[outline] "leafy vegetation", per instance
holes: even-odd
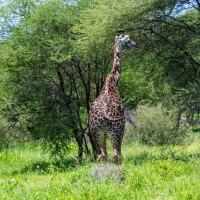
[[[199,48],[200,20],[199,16],[200,6],[199,0],[172,0],[168,1],[146,0],[120,0],[116,1],[104,0],[11,0],[3,2],[0,6],[0,158],[0,199],[7,199],[135,199],[200,199],[200,173],[199,169],[200,161],[200,140],[199,133],[200,97],[199,86],[200,52]],[[90,162],[93,143],[88,128],[88,116],[91,103],[99,93],[112,64],[114,38],[119,28],[123,28],[140,47],[139,51],[124,51],[119,89],[126,111],[126,132],[122,149],[123,161],[121,170],[112,164],[111,150],[109,145],[109,164],[103,165]],[[189,144],[184,142],[188,134],[191,140]],[[181,126],[183,120],[187,125],[187,130]],[[132,116],[133,112],[138,114]]]
[[[64,157],[69,148],[72,140],[78,145],[78,156],[81,161],[84,155],[91,155],[93,143],[88,128],[88,116],[90,108],[90,104],[99,93],[107,73],[112,65],[114,37],[118,28],[124,28],[129,35],[139,44],[141,51],[124,52],[120,85],[120,93],[126,109],[137,109],[141,102],[146,102],[153,106],[162,103],[168,111],[174,106],[177,111],[177,117],[173,122],[174,126],[178,127],[181,116],[185,115],[190,125],[194,125],[194,115],[199,115],[199,99],[199,69],[200,65],[199,38],[200,25],[199,20],[199,0],[189,1],[172,0],[163,2],[154,0],[142,1],[122,0],[118,1],[102,0],[79,0],[75,1],[55,0],[19,0],[15,1],[11,0],[1,5],[0,10],[0,22],[1,26],[0,39],[0,53],[1,57],[0,64],[0,112],[0,139],[1,149],[7,148],[12,142],[28,140],[42,141],[43,147],[54,155],[60,157]],[[164,144],[172,142],[163,141],[158,144]],[[147,132],[148,137],[152,135]],[[179,134],[178,130],[175,134]]]
[[[193,143],[188,146],[162,147],[151,147],[140,144],[136,142],[125,142],[123,145],[123,162],[121,170],[117,169],[113,164],[108,164],[104,166],[86,161],[80,165],[74,158],[76,151],[72,146],[70,153],[63,160],[50,160],[48,155],[43,153],[40,144],[36,145],[30,143],[26,143],[15,148],[0,153],[0,193],[1,199],[93,199],[176,199],[200,199],[199,185],[200,187],[199,172],[200,157],[199,138],[197,137]],[[111,151],[109,151],[109,157],[111,160]]]
[[[140,105],[137,110],[135,114],[133,116],[135,119],[137,123],[137,128],[133,129],[131,132],[132,135],[136,135],[132,137],[138,138],[141,142],[142,142],[149,145],[166,145],[183,144],[187,141],[185,140],[190,140],[192,136],[192,133],[189,128],[186,124],[182,122],[181,125],[178,121],[177,123],[178,116],[177,118],[178,113],[177,110],[167,109],[163,106],[160,104],[155,107],[151,107],[147,105]]]

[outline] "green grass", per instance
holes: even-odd
[[[0,199],[16,200],[25,199],[29,200],[33,199],[35,200],[39,199],[43,200],[48,199],[78,199],[82,200],[111,199],[129,199],[131,200],[136,199],[140,200],[145,199],[156,199],[167,200],[172,199],[176,200],[189,199],[200,199],[200,142],[197,138],[193,143],[188,146],[164,147],[150,147],[135,143],[124,143],[122,151],[123,153],[123,162],[121,171],[112,164],[112,152],[109,150],[110,164],[103,166],[99,164],[87,161],[79,165],[75,159],[75,150],[71,152],[66,159],[59,161],[54,161],[49,158],[48,154],[44,154],[40,145],[28,143],[1,153],[0,154]]]

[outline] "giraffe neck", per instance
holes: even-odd
[[[122,51],[118,43],[119,42],[115,42],[114,49],[114,59],[113,66],[110,73],[112,75],[114,75],[116,81],[116,85],[117,85],[120,77],[120,73],[121,69],[120,69],[121,53]]]
[[[121,51],[122,51],[117,41],[116,40],[114,47],[114,59],[113,66],[111,70],[111,71],[106,78],[103,91],[105,91],[105,94],[108,95],[110,91],[111,91],[115,90],[116,92],[116,87],[118,84],[120,76],[120,63]]]

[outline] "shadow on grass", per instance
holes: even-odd
[[[161,153],[158,155],[154,155],[150,153],[146,152],[144,152],[136,156],[132,155],[129,155],[125,157],[124,161],[127,163],[133,163],[135,165],[141,165],[147,162],[153,162],[167,160],[169,159],[175,162],[186,162],[186,163],[195,161],[196,160],[200,160],[200,153],[189,154],[183,153],[185,154],[171,152],[165,153]]]
[[[13,171],[12,175],[19,174],[25,174],[33,172],[41,174],[44,174],[58,172],[64,172],[74,168],[81,165],[76,159],[72,158],[67,158],[69,159],[65,159],[54,161],[41,161],[30,164],[26,166],[19,170]]]

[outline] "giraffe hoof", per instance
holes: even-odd
[[[114,161],[116,165],[116,166],[120,166],[121,164],[121,156],[117,155],[114,156]]]
[[[107,156],[105,155],[99,155],[98,158],[99,162],[103,163],[103,164],[107,162]]]

